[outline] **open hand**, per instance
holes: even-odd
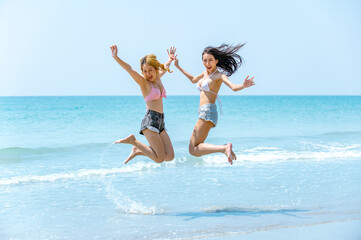
[[[175,55],[174,55],[176,51],[176,48],[174,47],[170,47],[169,51],[167,48],[167,51],[169,59],[174,60],[175,60]]]
[[[174,60],[175,62],[174,63],[175,67],[179,68],[179,63],[178,65],[179,62],[177,58],[177,55],[174,56]]]
[[[251,87],[251,86],[255,85],[255,82],[253,81],[254,77],[253,77],[249,79],[249,74],[244,81],[243,86],[245,88]]]
[[[118,50],[116,45],[112,45],[110,48],[112,53],[112,57],[117,57]]]

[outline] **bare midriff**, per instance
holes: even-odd
[[[202,105],[211,103],[215,104],[216,98],[217,100],[217,95],[214,94],[209,92],[201,91],[200,94],[200,102],[199,106],[203,106]]]
[[[163,113],[163,99],[162,97],[156,100],[146,102],[146,106],[148,110],[149,109],[160,113]]]

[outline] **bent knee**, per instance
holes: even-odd
[[[158,158],[154,160],[154,161],[158,163],[162,163],[166,160],[164,159],[158,159]]]
[[[189,153],[193,156],[200,157],[201,156],[199,152],[196,147],[190,146],[189,149]]]
[[[157,154],[157,156],[154,160],[155,162],[160,163],[164,162],[166,160],[166,156],[163,152],[162,154]]]
[[[165,161],[172,161],[174,158],[174,153],[170,153],[172,154],[166,154],[165,159]]]

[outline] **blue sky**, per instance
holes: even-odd
[[[139,70],[139,59],[147,54],[154,53],[162,63],[167,60],[166,49],[172,46],[176,47],[181,66],[193,75],[199,75],[204,69],[201,59],[201,53],[206,46],[216,46],[222,43],[247,43],[239,53],[244,58],[245,63],[238,72],[229,79],[240,84],[247,75],[255,76],[256,86],[234,94],[224,85],[219,93],[226,95],[361,95],[361,1],[226,1],[144,1],[126,1],[16,0],[0,0],[0,96],[105,95],[140,95],[139,88],[127,73],[112,59],[109,45],[118,44],[119,57],[130,64],[134,69]],[[163,77],[163,82],[169,95],[198,95],[196,88],[172,65],[174,72]]]

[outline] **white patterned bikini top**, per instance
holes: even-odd
[[[222,105],[218,94],[210,90],[208,81],[212,79],[210,78],[219,70],[217,69],[207,78],[202,78],[197,84],[197,88],[199,91],[203,91],[212,93],[212,94],[216,95],[219,105],[221,115],[223,115],[222,112]]]

